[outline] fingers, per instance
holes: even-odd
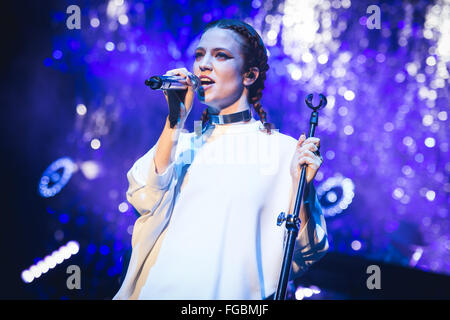
[[[297,146],[292,165],[292,171],[291,172],[292,176],[298,179],[301,169],[306,164],[307,181],[309,182],[313,180],[323,161],[323,159],[320,155],[319,151],[320,147],[320,139],[316,137],[312,137],[306,138],[306,135],[303,133],[298,139]]]
[[[301,146],[306,139],[306,136],[303,132],[299,138],[297,145],[297,147]]]
[[[185,68],[179,68],[175,69],[172,69],[167,71],[165,75],[170,75],[187,76],[190,72]]]
[[[296,154],[296,158],[298,165],[306,164],[313,165],[317,165],[319,168],[322,163],[324,159],[319,155],[315,154],[314,151],[309,150],[307,149],[303,149]],[[318,148],[314,145],[309,145],[311,149]]]
[[[165,75],[181,76],[185,78],[186,80],[186,82],[189,86],[190,87],[192,86],[192,82],[189,76],[194,74],[190,72],[185,68],[176,68],[178,69],[174,69],[167,71]]]
[[[299,157],[297,162],[299,167],[300,167],[304,164],[309,165],[307,166],[313,169],[317,169],[321,166],[322,160],[317,156],[311,153],[312,154],[307,154]],[[309,152],[311,151],[306,151]]]
[[[298,153],[302,153],[303,151],[308,150],[312,152],[318,151],[319,149],[315,144],[311,143],[307,144],[304,144],[300,147],[297,150]]]
[[[315,154],[309,150],[304,150],[298,154],[298,159],[305,158],[306,158],[314,160],[320,160],[320,157]]]
[[[299,139],[297,143],[297,147],[301,146],[305,144],[310,144],[310,143],[314,144],[318,147],[320,148],[320,138],[314,137],[312,137],[306,138],[306,136],[303,132]]]
[[[297,145],[300,146],[306,144],[311,144],[311,143],[317,146],[318,147],[320,147],[320,138],[314,137],[310,137],[305,140],[301,140],[300,138]]]

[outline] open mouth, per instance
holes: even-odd
[[[200,78],[201,86],[205,88],[205,89],[209,87],[213,84],[215,83],[212,79],[206,76],[200,76]]]
[[[205,78],[201,80],[201,84],[202,86],[206,86],[214,84],[214,81]]]

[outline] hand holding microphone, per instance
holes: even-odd
[[[184,123],[192,108],[195,91],[201,89],[200,79],[185,68],[180,68],[167,71],[165,75],[161,76],[155,76],[150,78],[145,81],[146,85],[155,90],[163,90],[167,102],[169,107],[169,120],[172,128],[180,121]]]
[[[189,84],[187,84],[187,79],[191,81],[193,89],[197,90],[200,85],[200,79],[191,73],[189,77],[169,75],[157,76],[153,76],[146,80],[145,79],[145,84],[154,90],[184,90],[188,88]]]

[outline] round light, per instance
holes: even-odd
[[[76,108],[76,111],[78,115],[82,116],[86,114],[87,113],[87,109],[85,105],[83,104],[78,104]]]
[[[341,4],[344,9],[348,9],[351,5],[351,1],[349,0],[342,0],[341,3]]]
[[[121,15],[120,15],[118,19],[120,24],[125,25],[127,24],[129,20],[127,16],[128,15],[123,14]]]
[[[123,213],[127,211],[128,209],[129,208],[127,203],[125,202],[121,202],[123,203],[120,203],[118,207],[119,211]]]
[[[337,196],[335,192],[330,191],[330,193],[329,191],[326,195],[327,202],[328,201],[331,203],[333,203],[337,201]]]
[[[97,178],[99,175],[101,171],[101,167],[98,165],[100,164],[95,161],[89,160],[88,161],[84,161],[80,166],[81,171],[87,179],[91,180]]]
[[[448,118],[447,112],[446,111],[442,111],[440,112],[439,112],[437,116],[439,120],[444,121],[446,121]]]
[[[304,288],[300,287],[296,290],[295,295],[296,300],[303,300],[304,296],[303,291],[303,289]]]
[[[327,154],[325,155],[327,159],[331,160],[334,159],[335,155],[335,152],[331,150],[329,150],[325,153]]]
[[[252,3],[252,7],[256,9],[258,9],[261,5],[261,1],[259,0],[253,0]]]
[[[93,28],[97,28],[100,24],[100,22],[98,18],[93,18],[90,20],[90,24]]]
[[[405,80],[405,75],[402,73],[397,73],[395,77],[396,82],[401,83]]]
[[[134,226],[133,225],[129,225],[127,228],[127,233],[130,235],[132,235]]]
[[[353,91],[349,90],[347,90],[344,94],[344,98],[348,101],[352,101],[355,97],[355,95]]]
[[[406,63],[406,68],[408,73],[410,74],[408,75],[415,76],[417,73],[418,68],[417,65],[413,62],[412,62],[407,64]]]
[[[395,189],[394,190],[392,195],[394,199],[400,199],[402,196],[403,198],[404,192],[402,188],[397,188]]]
[[[403,174],[407,176],[412,174],[413,170],[412,169],[409,165],[404,165],[406,166],[403,166],[401,170]]]
[[[403,138],[403,143],[405,146],[409,146],[408,147],[413,145],[414,141],[410,136],[407,136]]]
[[[276,31],[274,30],[270,30],[267,34],[268,39],[273,40],[275,40],[276,39],[278,35]]]
[[[425,139],[424,143],[427,147],[431,148],[435,146],[436,143],[434,138],[433,137],[429,137]]]
[[[109,247],[105,245],[103,245],[99,248],[101,249],[99,250],[102,255],[108,255],[110,251]]]
[[[126,47],[126,43],[122,42],[121,42],[117,45],[117,49],[122,52],[125,51],[127,46]]]
[[[357,251],[361,249],[361,242],[357,240],[354,240],[351,244],[352,249],[355,251]]]
[[[410,202],[410,197],[408,195],[404,195],[400,200],[400,201],[402,204],[406,204]]]
[[[417,248],[414,253],[412,257],[412,258],[414,261],[418,261],[421,257],[423,252],[423,249],[421,248]]]
[[[346,135],[350,135],[353,134],[354,130],[352,126],[350,125],[348,125],[344,127],[344,132]]]
[[[309,288],[304,288],[303,291],[304,296],[308,298],[312,296],[313,295],[313,291]]]
[[[32,273],[28,270],[24,270],[21,275],[22,279],[25,283],[31,283],[34,279],[34,277]]]
[[[418,73],[420,74],[417,74],[416,78],[417,82],[421,83],[425,82],[426,78],[424,74],[422,73]]]
[[[319,294],[321,292],[320,288],[319,288],[316,286],[310,286],[310,288],[313,292],[315,294]]]
[[[312,61],[313,59],[313,57],[311,53],[307,52],[302,55],[302,60],[306,63],[308,63]]]
[[[388,122],[384,124],[384,129],[386,132],[390,132],[393,131],[394,127],[393,123],[389,122]]]
[[[416,162],[421,163],[424,161],[424,157],[423,154],[419,153],[417,153],[414,158]]]
[[[430,126],[433,122],[433,116],[429,114],[428,114],[424,116],[423,116],[422,120],[422,124],[425,126]]]
[[[105,45],[105,49],[108,51],[113,51],[115,47],[115,44],[112,42],[107,42]]]
[[[348,109],[344,106],[340,107],[338,109],[338,114],[341,116],[346,116],[348,113]]]
[[[40,277],[42,273],[40,269],[37,266],[33,265],[30,269],[30,271],[34,278],[38,278]]]
[[[70,250],[66,247],[65,247],[61,253],[64,259],[66,259],[70,258],[71,254],[72,255]]]
[[[52,256],[48,256],[44,259],[44,263],[46,263],[46,265],[50,268],[48,269],[52,269],[56,266],[57,262],[56,264],[56,259]]]
[[[328,62],[328,56],[326,54],[323,54],[319,55],[317,59],[320,64],[324,64]]]
[[[433,56],[429,56],[426,60],[426,64],[430,66],[434,66],[436,64],[436,60]]]
[[[95,150],[99,149],[101,145],[100,140],[95,138],[91,140],[91,148]]]
[[[37,263],[37,267],[41,270],[42,274],[46,273],[49,269],[48,265],[42,260]]]
[[[291,76],[293,80],[298,80],[302,77],[302,73],[300,69],[296,69],[292,71]]]
[[[56,251],[51,255],[54,257],[57,264],[61,264],[64,260],[64,257],[60,251]]]
[[[431,201],[429,202],[434,201],[436,194],[433,190],[429,190],[426,192],[426,196],[427,200]]]
[[[54,234],[54,238],[58,241],[59,241],[63,240],[64,236],[64,232],[61,230],[56,230]]]
[[[376,59],[377,62],[382,63],[386,60],[386,56],[384,54],[380,53],[378,54],[377,54],[375,59]]]
[[[74,255],[78,253],[79,251],[79,244],[77,242],[73,241],[69,241],[66,246],[67,246],[68,249],[71,254]]]
[[[53,53],[53,55],[54,59],[58,60],[62,58],[63,54],[62,51],[58,50],[55,50]]]

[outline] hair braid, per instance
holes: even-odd
[[[264,126],[265,131],[270,134],[274,127],[272,123],[267,122],[267,114],[263,109],[261,105],[262,94],[265,87],[264,83],[266,79],[266,73],[269,68],[266,49],[261,38],[255,30],[249,25],[238,20],[228,19],[223,19],[221,20],[213,21],[207,25],[204,31],[216,27],[232,30],[243,38],[244,44],[240,47],[244,56],[244,64],[243,73],[247,73],[252,67],[257,67],[259,70],[259,75],[255,82],[249,87],[248,101],[252,104],[260,119]],[[206,108],[202,116],[202,124],[206,123],[209,119]]]
[[[206,108],[203,112],[201,120],[202,122],[202,127],[204,127],[205,123],[207,123],[209,119],[208,109]]]

